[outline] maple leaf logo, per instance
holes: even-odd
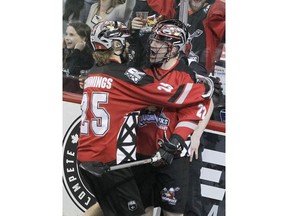
[[[78,143],[78,138],[79,140],[78,134],[74,134],[76,135],[71,135],[71,136],[72,141],[70,141],[74,144]]]

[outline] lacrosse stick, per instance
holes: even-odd
[[[207,98],[211,98],[213,94],[214,90],[214,84],[212,80],[210,79],[212,78],[201,76],[203,75],[196,74],[197,83],[201,83],[206,84],[205,87],[208,86],[209,88],[208,92],[204,92],[206,93],[202,95],[202,97]]]
[[[151,158],[145,159],[127,163],[110,166],[106,164],[106,165],[100,162],[83,162],[78,166],[85,170],[97,177],[101,177],[105,172],[116,170],[129,167],[141,165],[151,163],[157,162],[157,161],[161,160],[161,156],[159,152],[158,152]]]

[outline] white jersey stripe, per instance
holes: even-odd
[[[191,122],[185,121],[181,121],[183,122],[179,122],[176,126],[176,128],[181,127],[185,127],[195,130],[197,128],[197,124]]]
[[[183,102],[184,101],[191,90],[193,85],[193,83],[189,83],[187,84],[186,84],[185,88],[182,94],[178,99],[176,102],[176,104],[182,104]]]

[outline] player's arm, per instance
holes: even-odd
[[[191,144],[189,150],[190,157],[190,161],[192,161],[193,157],[194,153],[195,154],[195,158],[198,159],[198,150],[200,143],[200,139],[210,119],[213,112],[214,106],[212,99],[208,110],[208,111],[203,120],[200,120],[196,128],[192,134],[191,137]]]
[[[161,141],[160,148],[158,151],[163,159],[155,165],[163,164],[171,164],[175,155],[180,155],[182,150],[185,146],[185,140],[187,140],[188,136],[196,130],[198,126],[195,122],[205,119],[206,114],[209,109],[211,103],[213,103],[211,99],[209,99],[201,103],[191,106],[180,109],[177,113],[179,121],[169,139],[168,140],[165,133],[164,136],[164,140]]]
[[[178,111],[177,115],[179,120],[171,136],[172,137],[177,137],[177,138],[181,144],[182,147],[186,146],[185,142],[190,134],[194,133],[195,130],[199,130],[199,122],[201,122],[207,119],[208,117],[208,121],[209,121],[211,114],[209,113],[212,109],[213,111],[213,103],[212,98],[201,103],[197,104],[193,106],[182,108]],[[204,129],[207,124],[203,125]],[[208,113],[210,116],[207,117]],[[202,122],[201,125],[203,124]]]

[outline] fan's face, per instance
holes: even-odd
[[[74,28],[75,27],[69,26],[68,26],[66,30],[66,33],[64,38],[65,42],[66,45],[68,49],[74,49],[76,44],[83,41],[83,37],[82,39],[78,34]]]
[[[197,11],[201,9],[206,1],[207,0],[189,0],[189,4],[191,9],[196,12]]]

